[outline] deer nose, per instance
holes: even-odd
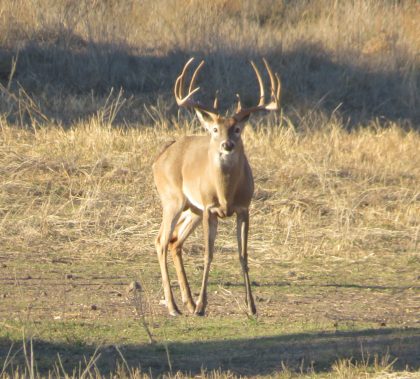
[[[227,140],[221,143],[221,145],[222,149],[226,151],[232,151],[235,146],[234,142],[230,141],[231,140]]]

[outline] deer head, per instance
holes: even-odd
[[[236,111],[233,116],[225,117],[221,116],[217,109],[218,105],[217,95],[212,107],[204,105],[198,101],[194,100],[194,95],[199,91],[199,87],[194,88],[196,79],[199,72],[204,64],[204,60],[202,60],[193,73],[187,94],[184,95],[184,81],[186,73],[194,58],[191,58],[185,65],[180,75],[176,80],[174,90],[176,101],[179,106],[191,109],[194,109],[202,125],[211,135],[211,143],[215,149],[217,149],[221,155],[227,156],[242,148],[241,134],[245,123],[251,114],[260,111],[273,111],[279,109],[279,102],[281,85],[279,77],[277,73],[273,74],[270,67],[264,58],[263,61],[269,76],[271,85],[271,98],[269,103],[265,103],[265,94],[264,87],[259,70],[251,60],[251,64],[255,72],[259,84],[260,92],[259,103],[255,106],[247,108],[243,108],[241,103],[240,96],[237,95],[238,101]]]

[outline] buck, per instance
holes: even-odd
[[[162,203],[163,217],[160,229],[155,243],[161,271],[165,302],[170,315],[181,314],[175,302],[169,279],[167,263],[167,252],[171,252],[179,283],[182,301],[189,311],[198,315],[203,315],[207,304],[207,285],[217,231],[218,219],[237,214],[237,240],[239,257],[245,284],[246,296],[245,300],[248,310],[253,315],[256,311],[248,271],[248,257],[247,248],[249,221],[249,208],[254,189],[253,175],[245,153],[241,135],[246,121],[252,113],[262,111],[274,111],[279,110],[280,80],[277,74],[273,74],[266,60],[263,60],[271,82],[271,100],[266,105],[263,81],[255,64],[250,61],[259,82],[260,96],[258,105],[243,109],[239,96],[236,112],[232,117],[222,117],[217,110],[217,96],[212,108],[193,99],[200,87],[194,88],[195,81],[204,61],[200,63],[193,73],[187,92],[184,96],[184,84],[186,72],[193,61],[192,57],[185,65],[180,75],[175,81],[174,92],[178,106],[194,110],[203,127],[208,131],[209,135],[201,136],[186,136],[176,141],[169,142],[153,164],[153,173],[156,187]],[[183,264],[182,247],[185,241],[202,220],[204,235],[204,269],[201,288],[197,302],[193,300]]]

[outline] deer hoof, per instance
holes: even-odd
[[[196,307],[194,303],[187,303],[186,306],[188,310],[191,314],[194,314],[195,312]]]
[[[205,312],[205,307],[203,303],[198,303],[195,309],[194,314],[198,316],[204,316]]]
[[[173,317],[176,317],[182,314],[181,313],[179,310],[175,309],[176,310],[169,310],[169,315]]]
[[[254,304],[251,305],[253,306],[249,306],[248,309],[249,313],[252,315],[256,315],[257,313],[257,312],[256,308]]]

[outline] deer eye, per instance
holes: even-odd
[[[235,128],[235,133],[238,134],[240,133],[241,129],[238,127]]]
[[[218,128],[214,127],[213,130],[214,133],[217,133],[218,132]]]

